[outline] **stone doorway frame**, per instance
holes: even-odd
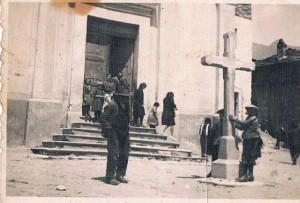
[[[72,25],[73,30],[72,35],[72,57],[71,61],[72,67],[69,81],[70,81],[68,93],[69,97],[67,115],[67,127],[70,127],[71,124],[75,122],[80,122],[81,111],[82,95],[82,85],[84,81],[85,55],[85,48],[87,29],[81,29],[87,27],[87,16],[74,15]],[[137,54],[138,52],[139,58],[135,53],[134,60],[134,69],[136,76],[133,77],[137,79],[137,84],[144,79],[145,75],[143,72],[146,70],[138,70],[137,67],[147,67],[149,63],[148,57],[146,61],[145,55],[147,48],[144,48],[145,44],[149,49],[149,45],[145,39],[149,32],[153,32],[152,31],[153,22],[155,22],[157,17],[156,12],[157,7],[147,7],[147,12],[152,14],[151,15],[135,12],[128,12],[131,8],[126,7],[127,6],[132,4],[126,4],[125,8],[124,12],[122,9],[117,9],[118,13],[113,9],[107,8],[106,9],[102,3],[101,6],[97,5],[88,15],[104,19],[116,21],[123,23],[135,24],[139,26],[139,31],[137,35],[134,49]],[[146,8],[145,6],[132,5],[135,9],[140,7],[142,10]],[[109,6],[119,6],[122,4],[111,4]],[[129,17],[127,18],[122,17],[123,15]],[[141,46],[144,50],[140,51]],[[137,60],[141,58],[145,60],[143,60]],[[119,15],[121,11],[122,15]],[[145,34],[145,36],[140,36]]]

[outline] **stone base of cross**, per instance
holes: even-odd
[[[252,71],[256,68],[253,62],[242,62],[235,59],[234,43],[235,43],[235,32],[230,32],[223,35],[224,41],[224,52],[223,57],[217,56],[206,56],[201,59],[203,65],[218,67],[223,69],[224,89],[224,108],[223,131],[223,135],[220,140],[219,147],[218,159],[212,163],[212,168],[211,173],[212,177],[228,179],[233,180],[238,177],[239,171],[239,153],[237,149],[236,150],[235,140],[233,136],[233,128],[230,123],[228,118],[229,114],[234,115],[234,93],[235,71],[237,70]]]

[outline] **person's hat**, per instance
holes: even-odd
[[[254,105],[251,104],[251,105],[246,106],[245,109],[253,109],[258,110],[258,107]]]
[[[220,115],[223,115],[224,113],[224,109],[219,109],[216,113]]]

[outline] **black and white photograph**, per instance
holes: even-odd
[[[245,1],[150,0],[114,1],[89,0],[85,1],[48,0],[38,1],[1,0],[2,49],[1,58],[1,150],[1,202],[66,202],[70,203],[93,202],[206,202],[297,202],[300,198],[300,39],[300,6],[297,2]]]

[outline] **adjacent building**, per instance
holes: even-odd
[[[280,133],[280,128],[282,127],[287,130],[291,124],[292,119],[299,119],[299,113],[298,109],[300,106],[300,74],[299,70],[300,62],[300,50],[288,47],[288,45],[280,38],[277,43],[277,54],[271,56],[260,60],[255,60],[256,65],[256,69],[253,73],[252,96],[252,100],[259,108],[259,119],[262,123],[262,127],[267,129],[271,135],[276,136]]]

